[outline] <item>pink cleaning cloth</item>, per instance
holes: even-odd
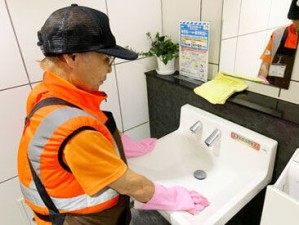
[[[138,209],[149,210],[165,210],[182,211],[186,211],[194,215],[201,211],[209,205],[208,200],[200,194],[195,191],[190,191],[185,188],[180,186],[176,186],[169,188],[163,186],[155,183],[155,191],[153,197],[146,203],[141,203],[135,200],[134,207]]]
[[[121,136],[121,138],[124,150],[125,155],[127,158],[140,156],[145,154],[153,150],[155,146],[157,138],[146,138],[136,142],[136,141],[133,140],[126,135],[122,133]]]

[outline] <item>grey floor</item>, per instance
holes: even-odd
[[[170,225],[170,223],[160,215],[157,211],[145,210],[137,210],[133,208],[131,208],[132,218],[130,225]]]

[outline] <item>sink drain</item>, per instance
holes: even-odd
[[[194,170],[193,176],[197,179],[202,180],[206,178],[206,176],[207,176],[205,171],[201,170],[196,170],[195,172]]]

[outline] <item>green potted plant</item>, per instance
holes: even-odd
[[[146,56],[156,56],[158,65],[157,72],[158,74],[165,75],[169,75],[174,73],[175,71],[175,60],[179,55],[179,45],[178,43],[174,43],[170,37],[165,35],[161,37],[159,32],[156,33],[154,37],[153,38],[151,34],[152,33],[148,32],[146,34],[147,38],[151,41],[151,45],[150,49],[146,52],[140,52],[139,55]]]

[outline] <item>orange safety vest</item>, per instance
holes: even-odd
[[[93,196],[88,196],[83,190],[72,173],[67,170],[67,166],[63,163],[62,154],[63,147],[66,143],[68,139],[81,130],[88,129],[97,130],[107,138],[115,148],[119,157],[123,156],[123,152],[120,152],[109,130],[102,121],[110,123],[103,113],[90,113],[79,108],[62,105],[50,105],[36,111],[27,123],[25,127],[19,148],[18,161],[19,176],[21,189],[26,203],[36,212],[40,214],[48,215],[49,213],[40,196],[31,175],[28,158],[37,174],[42,181],[45,187],[52,187],[46,190],[60,213],[74,213],[85,214],[97,212],[111,207],[117,204],[119,198],[119,194],[111,188],[106,188],[99,193]],[[46,89],[39,93],[48,93]],[[103,119],[99,119],[99,114]],[[41,172],[44,176],[40,177]]]

